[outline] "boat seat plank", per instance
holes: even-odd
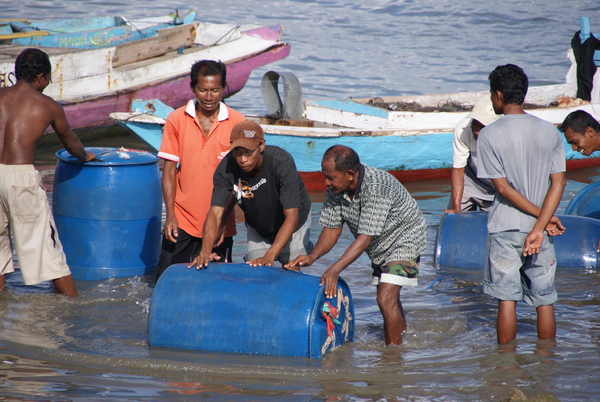
[[[37,36],[45,36],[49,35],[49,32],[45,31],[35,30],[34,31],[30,31],[16,32],[8,34],[1,34],[0,36],[0,40],[14,39],[30,37]]]
[[[157,31],[157,36],[141,40],[117,47],[112,62],[113,68],[164,55],[169,52],[194,45],[195,34],[198,24],[192,24],[178,26],[162,29]]]

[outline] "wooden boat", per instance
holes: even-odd
[[[416,181],[449,178],[452,164],[452,144],[454,126],[469,112],[449,112],[431,113],[418,112],[405,114],[404,128],[382,128],[372,129],[340,126],[341,122],[283,119],[275,120],[264,117],[248,117],[261,124],[264,130],[266,142],[286,149],[294,158],[297,166],[309,190],[324,189],[321,171],[321,159],[326,149],[335,144],[343,144],[351,147],[359,153],[361,160],[368,165],[386,170],[402,181]],[[132,104],[133,108],[131,113],[114,113],[109,116],[138,136],[152,148],[158,150],[162,137],[162,128],[168,115],[173,110],[155,99],[153,100],[135,100]],[[584,105],[582,106],[554,107],[527,111],[556,124],[562,123],[567,114],[575,110],[583,109],[600,119],[600,105]],[[572,170],[600,164],[600,157],[587,158],[572,150],[571,146],[563,138],[568,170]],[[458,94],[441,95],[442,99],[452,96],[460,96],[469,97],[473,103],[479,97],[488,95],[483,92]],[[410,98],[421,101],[436,98],[432,95]],[[314,101],[304,102],[307,109]]]
[[[53,66],[52,82],[43,92],[62,104],[72,128],[78,128],[111,124],[109,113],[131,111],[131,99],[142,98],[147,99],[160,98],[173,107],[184,105],[190,96],[189,75],[191,64],[202,59],[222,60],[227,66],[228,86],[225,92],[226,97],[243,89],[252,70],[285,57],[289,54],[290,46],[279,40],[282,30],[280,25],[263,26],[203,23],[194,23],[157,30],[157,36],[122,45],[89,50],[58,48],[43,48],[49,55]],[[16,82],[14,75],[14,60],[26,46],[16,45],[0,45],[0,86],[10,86]]]
[[[115,46],[155,36],[158,30],[172,26],[192,23],[196,15],[196,11],[192,10],[187,15],[180,17],[178,11],[172,14],[163,16],[129,20],[119,16],[96,17],[73,19],[37,21],[31,21],[24,19],[0,20],[0,44],[12,44],[30,46],[90,49],[111,46]]]
[[[270,71],[263,76],[261,89],[269,114],[283,116],[283,119],[252,118],[264,127],[266,143],[282,147],[291,153],[308,189],[324,189],[320,165],[322,156],[329,146],[340,144],[350,146],[358,152],[362,161],[368,165],[386,170],[402,181],[416,181],[449,178],[452,164],[452,148],[454,128],[468,113],[478,99],[489,96],[489,92],[471,92],[431,95],[405,96],[391,98],[305,101],[302,109],[301,90],[293,74]],[[557,125],[572,111],[582,109],[600,119],[600,103],[585,102],[574,98],[577,92],[576,73],[576,64],[573,51],[569,49],[567,56],[571,62],[565,84],[530,87],[527,94],[528,112]],[[162,135],[162,126],[170,110],[155,99],[135,101],[132,113],[111,114],[111,117],[133,132],[155,149],[159,148]],[[568,170],[576,169],[600,164],[600,157],[587,158],[572,150],[571,146],[563,138]],[[418,111],[389,110],[395,107],[401,108],[407,105],[413,107],[418,104],[423,109]],[[283,85],[283,97],[279,93],[278,86],[280,78]],[[448,105],[459,105],[451,111],[443,108]],[[380,108],[383,103],[388,109]]]
[[[453,130],[458,121],[467,115],[469,111],[457,112],[463,104],[472,105],[480,98],[490,94],[486,92],[475,92],[417,96],[405,96],[381,98],[338,100],[318,100],[304,102],[305,118],[330,124],[370,130],[398,130],[412,131],[426,128],[432,130]],[[567,74],[565,84],[530,87],[524,102],[534,108],[528,112],[556,124],[561,123],[565,115],[564,111],[569,107],[575,107],[596,115],[600,112],[600,75],[596,75],[590,102],[574,103],[577,91],[577,66],[573,50],[569,49],[567,53],[571,66]],[[582,17],[580,21],[580,38],[583,43],[590,35],[589,17]],[[600,66],[600,51],[595,51],[594,58],[596,65]]]

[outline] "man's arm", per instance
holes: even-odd
[[[508,183],[507,179],[503,177],[504,178],[492,179],[492,182],[498,193],[502,195],[505,199],[518,208],[524,212],[533,216],[537,217],[542,209],[533,204],[524,196],[516,190]]]
[[[447,209],[443,212],[450,213],[456,213],[461,212],[461,203],[464,190],[464,181],[465,167],[460,168],[452,168],[451,175],[451,201],[452,209]]]
[[[367,235],[359,235],[339,259],[321,276],[320,286],[325,284],[325,296],[329,299],[335,297],[338,278],[341,271],[357,259],[367,248],[370,244],[372,237]]]
[[[524,212],[537,218],[540,216],[541,208],[533,204],[511,186],[505,178],[500,178],[498,179],[492,179],[492,182],[497,191],[506,199],[515,206]],[[559,219],[551,214],[551,218],[544,228],[551,236],[561,235],[565,229]],[[560,198],[562,195],[562,188],[560,191]],[[551,179],[556,175],[550,175]],[[559,180],[561,179],[556,177],[554,178]],[[564,181],[563,183],[563,190],[564,188]],[[552,210],[555,211],[556,207]]]
[[[178,221],[175,215],[174,208],[177,182],[176,184],[176,176],[177,162],[169,160],[165,160],[163,169],[162,182],[163,197],[165,205],[166,215],[165,224],[163,229],[164,235],[168,241],[175,243],[177,242],[176,238],[178,237]]]
[[[320,286],[325,285],[325,294],[328,299],[334,297],[338,279],[340,272],[357,259],[367,248],[370,244],[372,237],[367,235],[359,235],[339,259],[331,266],[327,270],[322,276]],[[308,256],[300,256],[284,266],[286,268],[290,268],[294,266],[309,266],[316,260],[330,251],[336,243],[342,231],[342,226],[335,229],[324,227],[315,246],[312,251]]]
[[[257,258],[246,263],[252,266],[273,266],[274,261],[292,237],[298,223],[299,209],[297,208],[284,209],[284,221],[282,225],[279,229],[275,238],[271,246],[267,252],[263,257]],[[310,220],[310,217],[306,218]]]
[[[192,261],[188,267],[189,268],[196,265],[197,270],[207,266],[210,261],[218,260],[220,258],[217,254],[212,252],[214,246],[216,242],[220,237],[221,227],[224,226],[220,223],[224,222],[225,208],[217,206],[211,206],[206,217],[203,229],[202,248],[198,256]]]
[[[61,105],[54,101],[51,101],[51,110],[53,119],[51,125],[53,128],[59,139],[67,151],[73,156],[82,162],[90,161],[96,158],[95,154],[86,151],[79,139],[72,131],[66,117],[64,110]]]
[[[309,255],[303,255],[299,256],[287,264],[284,265],[284,268],[289,269],[295,266],[311,266],[316,260],[330,251],[336,243],[342,231],[342,225],[338,228],[332,228],[324,227],[319,237],[317,242],[314,246],[313,249]]]
[[[545,198],[537,220],[532,230],[526,238],[523,250],[523,255],[525,256],[539,253],[543,239],[543,232],[553,217],[553,215],[560,202],[566,183],[566,176],[565,172],[559,172],[561,173],[551,174],[550,177],[551,184]]]

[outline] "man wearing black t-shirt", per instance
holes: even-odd
[[[248,252],[244,258],[250,266],[273,266],[275,259],[285,264],[297,257],[308,253],[313,249],[310,240],[310,200],[302,179],[296,169],[294,160],[288,152],[278,147],[265,145],[264,134],[259,124],[245,120],[232,128],[230,152],[225,156],[216,169],[213,179],[214,185],[211,204],[204,226],[204,242],[200,254],[189,266],[197,265],[198,270],[219,257],[211,251],[214,245],[220,241],[224,221],[236,202],[244,212],[246,222],[248,242]]]

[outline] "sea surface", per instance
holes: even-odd
[[[211,353],[148,347],[147,325],[148,310],[154,286],[152,275],[102,281],[77,281],[80,296],[72,300],[54,293],[50,283],[25,287],[18,273],[9,276],[7,290],[0,294],[0,400],[15,401],[375,401],[502,401],[517,389],[529,397],[541,395],[564,401],[600,400],[600,275],[596,269],[558,269],[556,283],[560,300],[555,304],[558,330],[556,342],[536,340],[535,310],[521,303],[518,307],[518,339],[509,345],[497,346],[495,333],[496,301],[481,293],[482,272],[477,270],[434,268],[432,256],[438,223],[449,198],[449,180],[405,184],[424,212],[428,226],[427,249],[422,259],[419,287],[402,289],[402,298],[409,326],[401,347],[384,347],[382,321],[370,281],[370,261],[363,255],[342,273],[352,292],[356,314],[355,341],[317,359]],[[513,63],[523,67],[533,85],[562,83],[569,67],[566,52],[583,16],[591,17],[592,32],[600,32],[600,4],[596,1],[463,1],[423,0],[419,1],[357,0],[301,1],[223,0],[216,2],[35,1],[0,2],[0,18],[56,19],[119,14],[134,19],[197,8],[199,21],[284,25],[283,39],[293,46],[290,57],[255,71],[244,89],[228,100],[229,105],[247,114],[266,114],[260,92],[260,79],[267,70],[290,71],[299,77],[305,99],[366,97],[487,90],[487,74],[499,64]],[[598,167],[569,173],[569,183],[559,213],[582,186],[600,178]],[[333,251],[303,272],[318,276],[351,244],[352,236],[346,231]],[[104,139],[84,142],[85,146],[109,146],[145,149],[139,141],[114,128],[114,135]],[[40,150],[36,164],[51,192],[56,149]],[[317,221],[324,194],[312,193],[313,242],[320,231]],[[246,247],[244,226],[239,224],[233,259],[239,263]]]

